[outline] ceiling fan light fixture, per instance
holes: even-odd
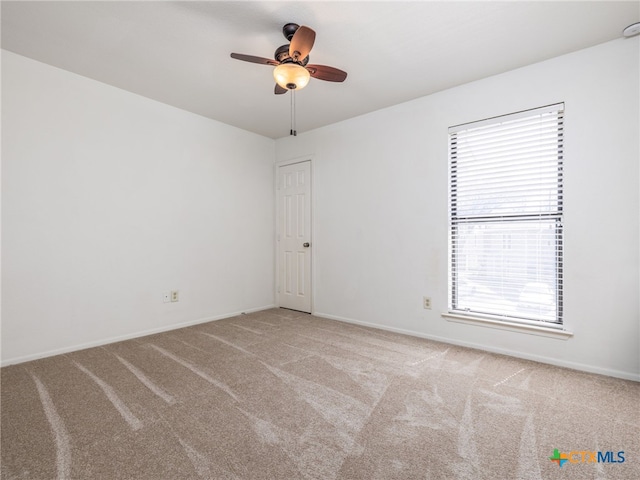
[[[274,78],[278,85],[289,90],[296,89],[303,89],[309,82],[310,78],[310,74],[308,70],[300,65],[293,63],[286,63],[276,66],[273,72]]]

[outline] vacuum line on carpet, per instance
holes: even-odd
[[[206,336],[210,337],[220,342],[240,351],[250,356],[256,356],[251,352],[250,352],[243,348],[230,342],[210,333],[202,332],[197,332],[199,333]]]
[[[123,418],[129,425],[131,429],[135,431],[142,428],[143,424],[129,409],[126,405],[120,398],[112,387],[75,360],[73,362],[77,368],[78,368],[91,378],[103,391],[106,396]]]
[[[196,472],[200,478],[208,479],[213,477],[208,467],[208,462],[206,457],[185,442],[179,437],[177,437],[179,442],[185,451]]]
[[[230,396],[236,401],[240,401],[235,394],[227,385],[213,378],[190,363],[165,350],[162,348],[148,342],[148,345],[163,355],[173,360],[191,371],[213,385],[222,390]]]
[[[437,352],[421,360],[415,362],[409,363],[406,365],[412,366],[416,366],[429,360],[445,355],[449,350],[449,348],[447,348],[447,349],[441,352]]]
[[[63,421],[59,415],[51,398],[47,389],[37,376],[30,372],[29,373],[36,385],[44,411],[55,437],[57,474],[58,478],[69,478],[71,471],[71,452],[69,436]]]
[[[247,331],[259,335],[263,335],[264,333],[265,332],[258,331],[244,326],[232,324],[230,324],[230,326]]]
[[[493,387],[496,387],[503,384],[523,371],[527,369],[523,368],[518,371],[512,374],[501,381],[493,385]]]
[[[136,367],[123,358],[115,354],[114,354],[117,359],[142,383],[150,390],[156,395],[163,399],[167,403],[171,405],[177,402],[176,401],[175,398],[156,385],[141,371]]]

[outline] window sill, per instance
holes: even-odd
[[[547,327],[496,320],[476,316],[464,315],[449,313],[440,314],[449,322],[453,322],[480,326],[499,329],[527,334],[536,335],[552,338],[567,340],[573,336],[573,332],[564,329]]]

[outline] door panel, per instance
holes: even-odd
[[[278,167],[278,233],[277,237],[278,247],[278,300],[279,306],[310,313],[311,309],[311,217],[311,190],[310,161]]]

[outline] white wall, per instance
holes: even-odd
[[[2,52],[2,357],[5,364],[204,320],[274,305],[274,230],[273,185],[274,141],[97,82],[5,51]],[[180,291],[180,302],[163,304],[162,293],[176,288]]]
[[[443,340],[586,370],[640,380],[639,277],[639,119],[640,111],[639,38],[622,39],[452,89],[400,105],[276,142],[277,162],[310,154],[314,157],[315,208],[314,213],[314,305],[316,314],[349,321],[363,322]],[[563,101],[565,105],[565,323],[575,336],[564,340],[449,322],[439,315],[447,310],[447,130],[449,126]],[[422,309],[422,295],[432,296],[433,311]]]

